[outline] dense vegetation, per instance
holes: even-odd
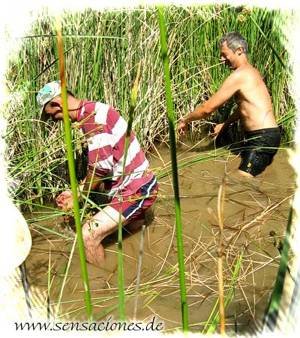
[[[123,10],[106,12],[98,12],[87,10],[82,13],[66,13],[63,20],[63,33],[65,41],[66,71],[68,88],[80,97],[109,103],[114,106],[127,118],[131,89],[138,64],[141,63],[141,75],[138,100],[135,112],[133,127],[145,149],[149,149],[157,142],[167,142],[168,129],[165,113],[166,106],[163,88],[163,75],[160,57],[159,30],[154,8],[141,8],[130,11]],[[187,7],[169,7],[166,12],[173,98],[175,111],[178,118],[191,110],[215,91],[229,72],[219,62],[219,54],[218,41],[224,33],[236,30],[245,36],[249,43],[250,59],[260,70],[271,92],[276,116],[283,129],[285,141],[292,141],[294,108],[288,89],[289,72],[286,66],[288,55],[282,44],[281,35],[277,23],[281,19],[278,12],[250,8],[223,6]],[[7,137],[11,176],[22,183],[21,195],[31,195],[32,189],[39,194],[58,184],[62,168],[58,169],[64,157],[64,150],[60,128],[50,123],[46,125],[38,119],[40,113],[35,101],[35,94],[45,83],[58,78],[56,39],[53,18],[43,15],[32,28],[32,32],[23,38],[23,45],[17,58],[11,61],[7,75],[8,87],[13,94],[7,113],[10,122]],[[194,140],[207,132],[209,125],[206,120],[192,124],[191,132]],[[233,103],[229,103],[210,118],[214,122],[223,120],[230,112]],[[77,149],[82,148],[79,141]]]

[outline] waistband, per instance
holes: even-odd
[[[280,128],[278,127],[273,127],[271,128],[258,129],[256,130],[251,131],[247,131],[246,130],[245,135],[249,136],[265,134],[276,133],[280,133]]]

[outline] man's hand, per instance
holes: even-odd
[[[222,131],[223,127],[224,127],[224,123],[219,123],[221,124],[217,124],[215,125],[213,133],[211,135],[216,138]]]
[[[180,135],[184,135],[186,133],[187,125],[184,119],[185,118],[180,118],[178,125],[177,130],[179,134]]]
[[[73,196],[71,191],[69,190],[62,192],[56,199],[56,203],[58,207],[62,209],[64,211],[68,211],[73,208]]]

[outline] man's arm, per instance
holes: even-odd
[[[226,127],[230,125],[232,123],[236,121],[240,118],[240,112],[238,108],[237,107],[234,111],[228,118],[224,123],[224,127]]]
[[[233,96],[240,88],[240,74],[235,72],[226,79],[218,91],[209,99],[201,105],[197,106],[195,110],[180,120],[178,128],[179,131],[183,130],[189,122],[206,118],[221,106]]]
[[[218,133],[219,134],[225,130],[230,124],[234,122],[240,118],[240,113],[238,108],[235,109],[235,110],[229,117],[225,122],[221,123],[215,125],[214,130],[212,134],[212,136],[217,137]]]
[[[80,193],[85,193],[89,191],[96,190],[102,182],[102,177],[96,175],[93,169],[89,168],[87,175],[83,181],[82,184],[79,185],[78,198],[80,198]],[[63,192],[56,198],[56,200],[57,206],[65,211],[67,211],[73,208],[73,195],[71,191],[72,190],[67,190]]]
[[[88,171],[87,175],[84,179],[82,184],[80,186],[80,191],[82,192],[86,192],[90,190],[96,190],[102,182],[102,177],[99,176],[95,174],[95,171],[91,168],[89,168]]]

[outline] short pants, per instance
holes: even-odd
[[[252,175],[252,176],[256,176],[263,172],[266,167],[271,164],[280,144],[280,130],[277,126],[277,128],[271,128],[261,129],[253,131],[245,132],[245,136],[242,149],[240,153],[241,159],[241,163],[239,169]]]
[[[123,215],[127,223],[135,220],[143,218],[145,212],[149,207],[153,205],[157,197],[158,189],[158,184],[155,175],[150,181],[139,188],[134,195],[130,195],[124,194],[121,200],[119,196],[113,197],[111,201],[108,205],[109,205]]]

